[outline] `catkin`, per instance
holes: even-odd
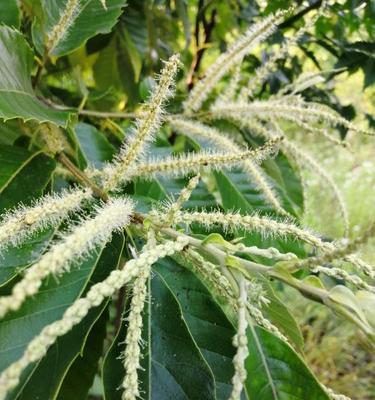
[[[291,223],[285,222],[280,222],[269,218],[256,215],[247,215],[243,216],[239,214],[216,212],[193,212],[189,213],[180,211],[175,219],[176,223],[184,223],[188,224],[195,223],[199,223],[208,227],[214,224],[219,224],[228,230],[234,230],[240,228],[261,233],[265,235],[272,234],[282,236],[290,236],[303,241],[322,250],[330,251],[333,249],[333,245],[323,241],[317,236]]]
[[[134,134],[130,137],[129,141],[122,147],[119,154],[114,162],[105,168],[104,173],[104,187],[106,191],[113,190],[122,182],[127,180],[127,174],[129,169],[143,154],[144,147],[154,136],[161,123],[163,114],[163,103],[171,96],[172,92],[171,87],[173,87],[175,74],[176,74],[179,62],[179,55],[173,55],[166,63],[163,69],[157,86],[145,107],[145,111],[142,116],[137,120]]]
[[[47,195],[37,201],[30,207],[21,206],[16,209],[5,214],[2,218],[0,225],[0,250],[5,248],[10,245],[16,246],[34,233],[51,226],[56,226],[73,211],[79,210],[83,202],[91,198],[92,194],[91,189],[73,189],[75,190],[65,191],[59,194]]]
[[[242,162],[250,158],[254,162],[261,162],[267,157],[275,153],[283,137],[278,137],[268,141],[265,145],[253,150],[246,150],[241,152],[229,153],[216,153],[203,151],[198,153],[186,154],[168,157],[162,160],[152,161],[146,163],[138,164],[134,170],[132,176],[141,176],[147,178],[151,178],[157,174],[177,176],[182,175],[186,175],[190,173],[199,173],[199,170],[203,167],[214,169],[221,169],[223,166],[228,167]]]
[[[79,225],[73,228],[70,234],[66,236],[59,242],[53,245],[48,252],[43,255],[40,260],[27,269],[22,280],[13,287],[11,295],[0,297],[0,318],[4,317],[7,312],[19,309],[26,298],[37,293],[42,284],[44,278],[51,274],[59,274],[69,267],[69,263],[76,259],[85,255],[99,245],[105,244],[111,236],[113,231],[123,228],[129,221],[130,214],[133,210],[133,203],[127,199],[115,199],[97,209],[97,215],[91,219],[85,220]]]
[[[169,121],[172,127],[182,134],[195,138],[206,139],[208,140],[223,150],[240,153],[243,149],[232,140],[229,136],[222,133],[216,129],[195,121],[187,119],[170,118]],[[247,159],[242,162],[242,167],[244,171],[254,183],[264,196],[265,200],[274,207],[276,211],[283,215],[287,214],[281,205],[277,195],[267,180],[262,171],[252,159]]]
[[[277,23],[281,21],[286,14],[290,13],[290,10],[277,12],[275,15],[271,15],[249,28],[248,31],[234,42],[225,53],[221,54],[206,72],[205,77],[196,84],[184,104],[184,110],[188,113],[199,109],[210,93],[218,81],[237,63],[256,45],[273,33],[276,29]]]
[[[187,245],[187,241],[184,237],[179,237],[174,241],[168,241],[143,252],[140,255],[137,259],[133,259],[127,262],[122,270],[113,270],[105,280],[92,286],[89,290],[86,296],[75,301],[65,312],[62,318],[43,328],[40,334],[31,341],[20,359],[13,363],[0,374],[0,400],[5,400],[8,393],[12,389],[19,383],[21,375],[27,366],[42,359],[45,355],[49,347],[54,344],[57,338],[64,335],[83,320],[90,309],[101,304],[105,298],[110,296],[136,276],[145,266],[154,264],[158,259],[182,250]]]
[[[238,304],[238,319],[237,332],[233,339],[233,343],[237,350],[236,354],[233,359],[233,364],[235,372],[232,381],[233,387],[228,400],[240,400],[243,388],[247,375],[246,369],[244,364],[246,359],[249,354],[248,347],[248,343],[246,334],[246,330],[248,326],[248,322],[246,316],[247,294],[247,290],[248,290],[246,281],[243,277],[239,284],[239,297],[237,302]]]

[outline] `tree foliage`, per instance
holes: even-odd
[[[347,149],[346,134],[374,136],[371,126],[356,124],[354,107],[341,105],[330,84],[338,74],[363,69],[365,87],[373,83],[373,8],[365,2],[346,2],[342,5],[313,1],[297,5],[274,1],[263,8],[255,2],[165,1],[83,0],[14,0],[1,4],[0,61],[0,399],[85,399],[94,393],[104,399],[347,399],[321,384],[305,362],[304,339],[297,320],[281,297],[284,286],[294,288],[296,301],[301,295],[354,324],[372,347],[374,339],[374,269],[358,256],[357,251],[374,233],[374,220],[362,235],[353,237],[346,204],[335,181],[303,144],[304,135],[311,134],[335,151],[338,145]],[[337,202],[336,219],[342,220],[342,237],[324,237],[301,225],[305,202],[301,170],[306,169],[319,176]],[[327,72],[315,52],[317,45],[330,53],[335,67]],[[316,66],[314,73],[303,70],[307,58]],[[358,30],[367,40],[357,40]]]

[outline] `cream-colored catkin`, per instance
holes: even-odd
[[[0,221],[0,251],[10,245],[16,246],[36,232],[49,227],[56,226],[72,212],[79,210],[83,203],[91,198],[92,194],[91,189],[74,189],[64,191],[58,194],[51,195],[47,195],[36,201],[29,207],[21,206],[5,214]]]
[[[287,252],[289,253],[282,253],[277,249],[273,247],[269,247],[265,249],[254,246],[247,246],[242,243],[238,243],[236,246],[236,251],[247,254],[252,255],[258,256],[270,259],[277,261],[289,261],[299,259],[294,253]]]
[[[369,264],[367,263],[356,255],[355,254],[351,254],[351,255],[344,256],[344,260],[349,262],[355,266],[355,267],[366,275],[375,280],[375,268]]]
[[[331,189],[337,201],[343,221],[344,229],[344,236],[347,236],[349,232],[349,216],[347,208],[341,192],[332,178],[326,170],[309,154],[299,146],[296,145],[285,137],[281,145],[281,146],[285,153],[292,157],[301,168],[306,169],[306,165],[307,165],[324,180]],[[267,139],[274,137],[274,135],[280,135],[280,129],[274,120],[272,122],[278,130],[275,132],[270,131],[257,121],[252,119],[244,122],[247,127],[252,130],[253,133]]]
[[[375,280],[375,272],[373,268],[365,263],[357,256],[353,254],[359,247],[367,242],[375,233],[375,222],[364,232],[364,234],[350,241],[346,239],[344,244],[337,243],[331,251],[326,252],[319,256],[311,257],[295,263],[297,268],[311,268],[315,266],[322,265],[336,260],[343,259],[351,263],[366,275]]]
[[[321,385],[326,392],[329,396],[331,400],[352,400],[351,398],[347,396],[342,394],[338,394],[336,393],[331,389],[322,384]]]
[[[56,47],[66,36],[69,30],[75,19],[79,13],[80,7],[80,0],[67,0],[65,8],[61,11],[59,20],[57,23],[48,34],[46,43],[45,47],[47,55],[51,54]],[[107,9],[105,0],[99,0],[105,10]]]
[[[122,270],[113,270],[108,277],[103,281],[92,286],[89,290],[86,296],[78,299],[66,310],[62,318],[43,328],[40,334],[33,339],[28,345],[21,358],[6,368],[0,375],[0,400],[5,400],[7,395],[19,382],[22,373],[27,366],[42,359],[45,355],[49,347],[54,344],[58,337],[65,335],[68,332],[76,325],[80,323],[87,314],[90,309],[99,305],[107,298],[112,295],[137,275],[145,266],[154,264],[159,258],[172,255],[182,250],[187,244],[187,240],[183,237],[179,237],[174,241],[168,241],[153,248],[141,253],[137,259],[133,259],[127,262]]]
[[[49,34],[48,34],[45,49],[46,47],[46,53],[50,54],[53,50],[62,40],[66,35],[75,18],[79,11],[80,4],[80,0],[68,0],[64,9],[61,13],[58,23],[54,26]]]
[[[184,104],[185,113],[190,113],[200,108],[218,81],[236,64],[256,45],[273,33],[276,29],[278,23],[284,18],[286,14],[290,13],[290,10],[286,10],[267,17],[250,27],[247,32],[236,40],[225,53],[221,54],[205,73],[205,77],[196,84]]]
[[[243,149],[238,145],[227,135],[214,128],[192,120],[188,119],[174,118],[170,118],[169,121],[172,127],[180,133],[194,138],[205,139],[211,142],[223,150],[240,153]],[[288,214],[282,207],[277,195],[267,180],[264,174],[257,164],[248,159],[245,159],[242,164],[243,171],[249,176],[250,181],[253,182],[263,195],[266,201],[278,212],[283,215]]]
[[[132,297],[129,316],[127,317],[128,323],[127,332],[125,342],[124,360],[125,374],[122,384],[123,391],[122,398],[124,400],[134,400],[141,395],[140,394],[138,380],[138,371],[141,367],[141,348],[140,344],[142,337],[142,329],[143,323],[142,318],[142,314],[147,295],[147,284],[151,269],[151,265],[147,264],[139,270],[139,272],[134,282],[132,292]]]
[[[106,204],[96,209],[96,216],[88,220],[84,220],[78,225],[73,228],[70,233],[63,237],[61,241],[53,245],[48,252],[43,255],[40,260],[27,269],[23,278],[14,286],[11,295],[0,297],[0,318],[4,317],[7,312],[19,309],[27,297],[31,296],[37,293],[42,284],[44,278],[51,274],[58,274],[69,268],[69,264],[76,259],[84,256],[99,245],[104,245],[110,238],[113,232],[122,228],[128,224],[133,208],[133,202],[127,199],[115,199],[110,201]]]
[[[163,220],[167,226],[172,225],[175,215],[180,211],[184,204],[184,203],[188,201],[192,193],[199,183],[200,179],[200,174],[197,174],[189,180],[188,184],[181,191],[176,201],[170,204],[165,211],[166,213],[164,218],[163,216]]]
[[[249,354],[248,347],[248,342],[246,332],[248,325],[246,314],[247,298],[247,291],[248,289],[246,279],[241,278],[239,285],[238,312],[238,319],[237,332],[233,340],[233,345],[238,349],[233,359],[234,373],[232,380],[233,387],[228,400],[240,400],[243,389],[244,383],[246,380],[247,374],[245,366],[245,361]]]
[[[226,277],[221,271],[219,267],[207,260],[197,252],[191,249],[186,252],[186,257],[191,263],[191,265],[195,272],[202,276],[203,280],[207,282],[215,291],[219,296],[225,299],[233,308],[233,309],[237,310],[237,305],[233,289],[229,281]]]
[[[223,166],[228,167],[241,163],[246,159],[250,159],[254,162],[260,162],[269,156],[276,153],[280,143],[282,141],[282,137],[270,139],[264,146],[262,146],[256,149],[233,153],[216,153],[203,151],[198,153],[186,154],[168,157],[162,160],[152,161],[145,163],[141,163],[136,166],[131,177],[141,176],[145,178],[151,178],[157,174],[177,176],[186,175],[192,173],[199,173],[199,170],[203,167],[214,169],[221,169]]]
[[[328,184],[332,191],[336,199],[339,207],[343,222],[344,228],[344,236],[347,237],[349,233],[349,215],[344,198],[343,197],[340,190],[337,186],[335,182],[326,170],[309,154],[299,146],[297,146],[289,140],[285,139],[283,143],[283,148],[296,162],[301,168],[306,168],[306,165],[309,165],[312,170],[316,173]]]
[[[327,251],[331,251],[334,247],[331,243],[323,242],[319,237],[308,231],[288,222],[280,222],[267,217],[255,215],[243,215],[231,213],[223,213],[219,211],[213,212],[195,211],[197,212],[181,212],[177,214],[175,219],[176,223],[185,223],[187,224],[198,223],[208,227],[214,224],[222,225],[225,229],[229,230],[242,229],[259,232],[265,235],[290,236],[303,241],[319,249]]]
[[[104,188],[106,191],[113,190],[122,182],[127,180],[129,169],[143,154],[145,146],[154,136],[161,123],[163,114],[163,106],[166,101],[172,94],[172,88],[174,84],[174,80],[179,64],[179,55],[173,55],[166,63],[161,73],[159,81],[149,100],[145,106],[145,111],[142,115],[136,122],[134,134],[130,136],[128,142],[124,145],[115,161],[104,169]]]
[[[246,121],[250,117],[255,117],[260,119],[269,120],[277,118],[294,121],[299,118],[302,122],[318,123],[322,121],[333,126],[338,125],[342,126],[353,131],[369,135],[375,135],[373,131],[359,127],[342,117],[333,110],[326,106],[320,104],[301,100],[297,103],[289,96],[285,99],[280,99],[256,101],[249,103],[244,101],[240,101],[229,103],[219,102],[214,105],[211,110],[212,117],[227,118]]]
[[[247,305],[247,309],[251,318],[253,319],[256,324],[262,327],[271,332],[277,337],[281,340],[287,343],[289,343],[289,341],[286,336],[281,333],[281,331],[266,318],[264,316],[260,309],[258,308],[254,305],[249,302]]]
[[[311,269],[315,273],[322,273],[333,278],[339,279],[344,281],[354,286],[359,289],[363,289],[373,293],[375,293],[375,287],[368,284],[363,279],[356,275],[349,274],[348,272],[340,268],[332,267],[331,268],[317,265]]]
[[[271,57],[262,65],[255,70],[254,76],[250,77],[247,84],[241,90],[239,96],[240,99],[247,99],[253,96],[253,92],[255,89],[260,87],[272,71],[277,69],[277,61],[282,59],[286,57],[289,53],[292,47],[297,45],[303,36],[310,28],[314,27],[317,20],[321,14],[319,11],[313,18],[306,23],[306,25],[301,28],[296,32],[289,38],[285,40],[279,49],[275,51]]]
[[[39,133],[42,140],[46,148],[46,151],[54,155],[61,152],[69,147],[68,141],[67,140],[59,127],[51,123],[44,123],[39,126]]]

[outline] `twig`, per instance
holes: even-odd
[[[207,47],[206,45],[210,42],[210,38],[216,22],[216,18],[217,10],[213,9],[211,13],[210,22],[207,22],[204,12],[206,8],[203,0],[199,1],[198,9],[195,26],[194,36],[197,50],[192,61],[187,77],[187,84],[188,90],[191,90],[194,85],[194,78],[196,74],[199,69],[202,59],[204,53]],[[202,22],[204,30],[204,37],[202,45],[199,40],[200,26],[200,22]]]
[[[71,172],[73,176],[77,178],[77,180],[85,186],[89,187],[92,189],[95,196],[101,199],[105,202],[107,202],[109,198],[107,194],[91,181],[89,177],[87,177],[85,173],[75,166],[69,158],[63,153],[59,153],[57,157],[60,162]]]
[[[142,115],[142,113],[138,113],[130,112],[129,113],[123,112],[104,112],[92,110],[86,110],[84,109],[80,110],[78,109],[77,111],[79,115],[83,115],[96,117],[101,118],[117,118],[130,119],[134,119]]]

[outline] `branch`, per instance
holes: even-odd
[[[80,183],[92,189],[94,195],[99,198],[106,202],[109,200],[108,195],[98,187],[95,183],[90,180],[85,173],[75,166],[71,160],[63,153],[59,153],[58,158],[59,162],[61,162],[72,174]]]

